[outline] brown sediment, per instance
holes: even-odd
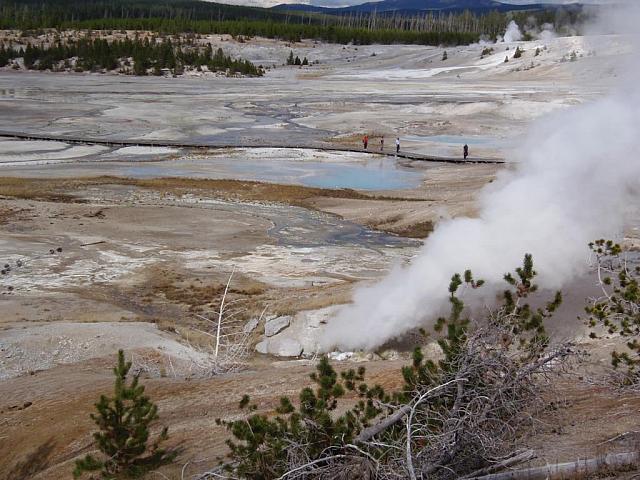
[[[0,225],[5,224],[13,220],[17,220],[18,219],[23,220],[22,215],[29,211],[27,210],[29,209],[13,208],[9,207],[0,205]]]
[[[396,227],[382,228],[385,231],[396,234],[403,237],[421,239],[427,238],[434,230],[434,222],[429,220],[426,221],[418,222],[409,225]]]
[[[159,192],[163,194],[182,195],[186,194],[201,195],[205,197],[244,202],[256,201],[261,202],[278,203],[301,207],[311,210],[326,211],[318,205],[318,199],[333,199],[338,201],[353,200],[372,202],[409,202],[413,203],[429,202],[429,198],[421,198],[410,194],[406,196],[363,193],[352,189],[330,189],[253,181],[218,179],[163,178],[151,179],[135,179],[122,177],[102,176],[101,177],[52,179],[0,177],[0,197],[61,203],[87,203],[78,193],[87,188],[111,185],[130,186]],[[400,226],[385,222],[355,221],[376,230],[410,238],[425,238],[434,228],[430,220]],[[0,211],[0,224],[4,215]],[[338,213],[330,212],[340,217]]]
[[[150,189],[165,193],[183,194],[198,191],[223,198],[244,201],[261,201],[287,203],[293,205],[302,205],[306,199],[317,197],[389,201],[424,201],[423,199],[407,198],[396,196],[370,195],[351,189],[329,189],[252,181],[217,179],[164,178],[150,179],[135,179],[122,177],[102,176],[101,177],[52,179],[0,177],[0,196],[15,198],[60,202],[81,201],[71,194],[83,188],[105,185],[124,185]]]

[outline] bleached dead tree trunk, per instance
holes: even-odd
[[[196,314],[197,317],[212,324],[211,330],[194,328],[194,330],[211,338],[211,342],[206,353],[210,359],[198,366],[198,370],[206,369],[212,374],[226,373],[241,370],[246,364],[246,359],[249,354],[249,344],[250,332],[243,329],[242,314],[248,310],[238,306],[238,302],[242,302],[242,299],[229,300],[228,296],[235,271],[235,265],[225,285],[219,308],[209,316]],[[259,323],[266,310],[266,306],[260,316]]]
[[[218,314],[218,319],[216,333],[216,340],[214,356],[217,360],[218,356],[220,343],[220,338],[222,322],[225,309],[225,302],[226,298],[232,278],[235,272],[235,266],[234,266],[226,284],[224,292]]]
[[[640,454],[637,452],[630,452],[626,453],[610,454],[603,457],[594,458],[525,469],[498,473],[476,477],[469,477],[468,480],[566,480],[574,478],[585,478],[585,476],[597,473],[605,468],[616,470],[638,464],[640,460]]]

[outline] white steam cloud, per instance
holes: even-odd
[[[539,28],[535,23],[535,19],[534,19],[525,26],[525,31],[531,38],[545,42],[548,42],[552,40],[557,37],[553,24],[548,23],[544,23]]]
[[[510,43],[520,41],[522,38],[522,33],[517,23],[513,20],[508,24],[503,40],[506,43]]]
[[[535,18],[530,18],[524,28],[527,35],[532,39],[544,41],[549,41],[557,37],[553,24],[545,23],[539,26],[535,23]],[[517,42],[523,40],[524,36],[521,29],[517,23],[512,20],[507,26],[504,36],[498,36],[495,43],[508,43]]]
[[[482,288],[485,295],[491,295],[503,289],[502,275],[521,264],[524,253],[532,253],[538,275],[538,283],[544,288],[560,288],[584,271],[588,252],[587,243],[595,238],[619,236],[624,225],[624,212],[629,202],[637,202],[640,188],[640,163],[637,152],[640,124],[640,84],[636,81],[640,68],[637,53],[627,59],[631,64],[631,74],[606,98],[546,118],[535,125],[521,148],[522,157],[514,170],[503,174],[481,194],[479,218],[459,218],[441,223],[425,242],[418,255],[408,267],[398,267],[379,283],[356,291],[353,304],[344,307],[329,323],[320,341],[321,349],[372,349],[418,326],[424,326],[448,309],[447,286],[452,274],[471,269],[476,277],[487,280],[487,286]]]
[[[542,25],[541,30],[535,34],[531,35],[535,38],[542,41],[547,42],[557,37],[553,24],[546,23]]]

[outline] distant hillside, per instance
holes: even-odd
[[[526,11],[555,10],[559,8],[575,10],[581,8],[581,4],[574,4],[561,6],[552,4],[534,3],[523,5],[508,4],[493,0],[384,0],[371,2],[340,8],[319,7],[305,4],[280,4],[271,9],[278,11],[287,11],[310,12],[329,14],[368,13],[376,12],[380,13],[389,12],[415,13],[429,11],[451,13],[458,13],[466,10],[478,14],[487,13],[493,11],[503,12],[516,11]]]

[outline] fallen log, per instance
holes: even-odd
[[[102,244],[106,243],[106,241],[102,240],[101,241],[97,241],[89,243],[82,244],[79,246],[83,247],[95,245]]]
[[[637,464],[640,460],[640,453],[636,452],[626,452],[628,453],[609,454],[599,457],[571,462],[562,463],[498,473],[473,477],[464,477],[468,480],[567,480],[573,478],[584,478],[585,475],[590,475],[599,472],[605,468],[609,468],[614,470],[619,469]]]
[[[532,450],[527,450],[513,455],[501,461],[484,468],[478,470],[460,479],[463,480],[481,478],[489,474],[503,470],[511,467],[537,458],[536,453]]]

